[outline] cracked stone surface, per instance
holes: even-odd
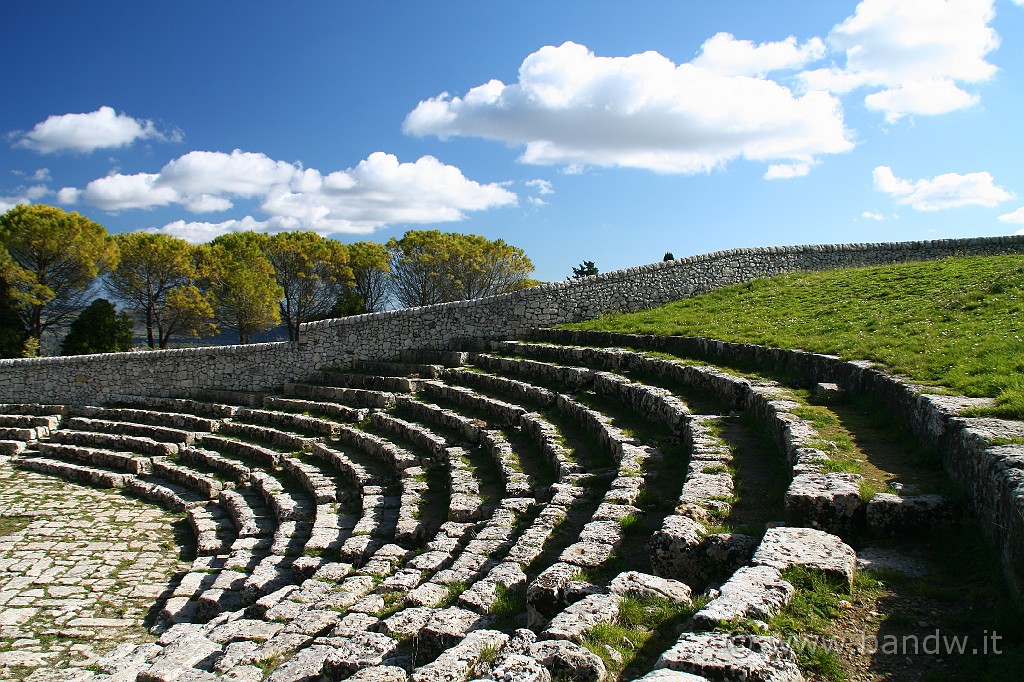
[[[26,517],[27,526],[0,537],[0,679],[26,679],[34,682],[67,678],[67,668],[85,668],[121,643],[154,641],[143,622],[176,573],[187,570],[190,564],[179,559],[172,524],[185,525],[183,517],[113,491],[82,486],[12,467],[0,459],[0,513],[4,517]]]

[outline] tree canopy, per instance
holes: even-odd
[[[46,330],[80,310],[90,298],[96,278],[116,266],[118,255],[117,246],[102,226],[77,213],[68,213],[59,208],[45,205],[19,205],[0,216],[0,243],[9,255],[0,274],[7,283],[29,336],[38,341]]]
[[[76,355],[128,351],[133,347],[133,322],[131,316],[125,311],[118,312],[113,304],[102,298],[94,300],[71,324],[69,331],[62,342],[61,351],[63,355]]]
[[[275,271],[264,252],[269,239],[266,235],[249,232],[225,234],[212,241],[203,259],[202,271],[204,280],[213,296],[217,319],[227,328],[237,330],[240,344],[250,343],[254,334],[271,329],[280,323],[279,302],[284,298],[284,291],[275,278]]]
[[[357,314],[383,311],[388,302],[390,270],[388,252],[384,245],[374,242],[360,241],[347,245],[352,278],[339,297],[339,303],[335,308],[335,312],[343,310],[349,314]]]
[[[196,266],[199,250],[183,240],[164,234],[134,232],[115,235],[114,239],[120,251],[120,260],[117,266],[107,277],[107,288],[115,298],[140,315],[146,326],[149,348],[165,348],[173,333],[194,337],[216,333],[211,301],[194,286],[197,276]]]
[[[413,307],[509,292],[519,288],[533,270],[533,265],[521,249],[508,245],[501,240],[491,241],[479,236],[456,233],[442,233],[437,230],[424,231],[410,230],[400,239],[391,239],[387,244],[392,292],[396,300],[403,306]]]
[[[345,284],[352,278],[352,271],[348,268],[349,256],[346,247],[339,242],[327,239],[313,232],[283,232],[270,237],[266,242],[264,250],[276,274],[276,280],[284,294],[279,303],[280,317],[284,319],[288,332],[289,340],[297,340],[300,326],[304,322],[324,317],[329,314]]]
[[[250,343],[256,334],[283,324],[290,340],[297,340],[303,323],[323,318],[381,311],[391,306],[413,307],[506,293],[539,284],[529,277],[534,267],[522,249],[477,235],[413,229],[385,244],[361,240],[347,245],[312,232],[287,232],[271,235],[252,232],[229,233],[200,246],[167,234],[139,231],[112,236],[100,225],[83,216],[47,205],[19,205],[0,216],[0,356],[37,355],[44,332],[61,333],[77,314],[76,336],[83,335],[84,325],[110,322],[95,309],[83,314],[103,285],[105,294],[124,308],[118,319],[134,319],[145,325],[148,347],[165,348],[174,336],[207,337],[216,334],[220,327],[235,330],[241,343]],[[76,353],[89,351],[72,337]]]
[[[580,279],[584,277],[600,274],[598,269],[593,261],[583,261],[579,267],[572,267],[572,279]]]

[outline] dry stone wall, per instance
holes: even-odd
[[[0,361],[0,402],[95,403],[124,392],[163,396],[187,396],[208,389],[263,391],[308,378],[324,367],[348,368],[358,361],[389,359],[409,348],[445,348],[452,340],[515,337],[533,328],[589,319],[608,312],[640,310],[744,281],[789,272],[876,265],[960,256],[1024,253],[1024,235],[915,242],[755,248],[736,249],[652,264],[571,281],[553,283],[500,296],[303,324],[300,341],[236,346]]]

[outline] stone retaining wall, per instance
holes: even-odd
[[[324,367],[350,368],[357,361],[391,359],[407,348],[442,348],[457,339],[510,338],[533,328],[593,318],[605,313],[649,308],[728,285],[787,272],[887,264],[959,256],[1024,253],[1024,235],[899,243],[824,245],[735,249],[638,267],[565,282],[557,282],[499,296],[303,324],[300,341],[73,357],[0,360],[0,402],[48,402],[78,404],[102,402],[121,392],[158,396],[190,396],[204,389],[258,391],[280,387],[286,382],[306,379]]]

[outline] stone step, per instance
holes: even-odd
[[[378,392],[393,393],[410,393],[417,391],[419,380],[405,377],[371,375],[352,372],[332,371],[323,371],[314,376],[317,382],[325,386],[356,389]]]
[[[342,486],[337,478],[321,466],[317,460],[311,458],[305,459],[286,455],[281,458],[281,470],[289,475],[307,493],[311,496],[316,504],[321,504],[331,502],[345,502],[353,498],[354,491]]]
[[[258,538],[272,537],[277,527],[277,520],[273,513],[267,506],[262,496],[258,491],[247,486],[233,490],[222,490],[219,499],[222,506],[231,517],[236,528],[236,533],[239,538]]]
[[[369,417],[372,425],[376,428],[408,441],[416,447],[425,451],[432,457],[441,461],[449,444],[445,438],[420,425],[407,421],[383,412],[373,412]]]
[[[267,447],[219,435],[204,435],[200,441],[203,447],[234,458],[239,458],[247,462],[251,462],[260,467],[273,469],[279,465],[282,453]]]
[[[418,378],[423,379],[435,379],[439,377],[444,369],[443,365],[434,364],[376,361],[355,361],[354,366],[355,371],[362,374],[390,377]]]
[[[212,476],[207,475],[185,466],[179,465],[163,458],[155,458],[152,462],[152,472],[153,476],[162,478],[185,487],[208,499],[217,499],[224,486],[223,482]]]
[[[131,453],[88,447],[49,442],[42,442],[37,445],[37,451],[46,458],[80,462],[79,463],[124,471],[133,474],[146,474],[152,471],[152,459],[148,457],[142,457],[136,456]]]
[[[407,396],[398,395],[396,399],[397,407],[420,421],[430,424],[435,424],[455,431],[469,442],[475,444],[480,442],[480,432],[484,425],[480,420],[465,416],[451,410]]]
[[[380,408],[385,409],[395,404],[395,396],[394,392],[326,385],[297,383],[285,383],[283,389],[284,396],[323,402],[333,402],[354,408]]]
[[[152,426],[158,426],[194,432],[215,432],[222,420],[203,417],[190,414],[164,411],[129,408],[117,408],[93,406],[81,406],[74,411],[77,416],[113,421],[132,422],[138,424],[146,424]]]
[[[0,439],[0,455],[7,456],[16,455],[24,452],[27,448],[27,443],[23,440],[12,440]]]
[[[355,486],[360,487],[371,485],[385,485],[391,477],[372,472],[369,467],[355,460],[351,453],[345,452],[333,445],[322,443],[315,443],[310,451],[310,455],[324,462]]]
[[[300,451],[309,449],[319,438],[302,436],[269,426],[233,421],[228,421],[221,426],[219,433],[226,436],[230,436],[260,443],[265,443],[271,447],[290,452]]]
[[[514,426],[518,421],[519,417],[528,411],[523,407],[485,396],[470,389],[449,385],[439,381],[423,381],[421,388],[421,393],[472,410],[480,411],[486,414],[497,423],[506,426]]]
[[[0,427],[27,428],[34,428],[40,431],[41,435],[46,435],[51,431],[56,429],[60,426],[62,419],[61,415],[37,415],[9,414],[0,413]]]
[[[186,512],[190,524],[197,539],[196,550],[198,555],[202,556],[227,554],[237,536],[236,528],[230,517],[220,504],[214,503],[207,503],[189,508]]]
[[[67,480],[91,484],[100,487],[121,488],[134,479],[134,474],[117,471],[39,456],[31,453],[20,455],[13,463],[20,468],[56,476]]]
[[[198,433],[174,428],[129,422],[81,417],[71,417],[67,422],[67,428],[80,431],[95,431],[108,433],[151,438],[156,441],[177,444],[181,446],[193,444],[198,437]]]
[[[263,407],[270,410],[286,412],[322,414],[336,420],[351,422],[360,422],[366,419],[370,410],[366,408],[355,408],[333,402],[318,401],[270,396],[264,400]]]
[[[235,412],[238,406],[189,399],[134,395],[130,394],[114,394],[109,401],[115,406],[181,413],[216,419],[230,418]]]
[[[30,427],[8,426],[0,426],[0,439],[27,442],[35,441],[40,438],[46,437],[50,431],[45,427],[40,428],[35,426]]]
[[[440,365],[444,367],[457,367],[466,363],[469,355],[467,352],[459,350],[404,349],[400,351],[400,362],[405,363]]]
[[[68,406],[63,405],[32,403],[0,403],[0,414],[21,415],[50,416],[59,416],[64,417],[68,416],[70,411]]]
[[[50,434],[50,442],[74,445],[92,446],[106,449],[132,452],[144,455],[157,457],[174,455],[178,453],[178,444],[162,442],[147,437],[133,436],[90,431],[77,431],[65,429],[60,429]]]
[[[463,368],[446,370],[444,379],[453,383],[482,391],[487,393],[504,395],[518,403],[526,403],[535,405],[545,408],[550,408],[556,403],[557,393],[549,389],[527,382]]]
[[[180,512],[206,503],[208,498],[186,487],[162,479],[150,477],[133,477],[125,482],[124,487],[125,492],[153,502],[173,511]]]
[[[235,458],[227,457],[216,451],[194,446],[189,446],[182,449],[177,458],[180,463],[213,469],[223,474],[232,481],[242,484],[247,483],[252,469]]]
[[[273,511],[279,523],[287,521],[312,521],[315,513],[315,506],[311,498],[305,493],[286,490],[280,481],[268,473],[261,471],[253,471],[250,476],[250,485],[261,494],[268,505]]]
[[[420,465],[420,460],[416,455],[384,438],[347,425],[341,425],[337,438],[338,443],[366,454],[381,462],[393,471],[398,472],[410,467]]]
[[[543,383],[556,383],[572,393],[590,386],[593,381],[593,370],[586,367],[567,365],[514,357],[502,357],[483,353],[473,356],[473,365],[485,370],[501,374],[507,374]]]
[[[294,430],[306,433],[311,433],[330,438],[336,435],[340,425],[333,421],[298,413],[249,408],[240,408],[234,418],[234,422],[242,421]]]

